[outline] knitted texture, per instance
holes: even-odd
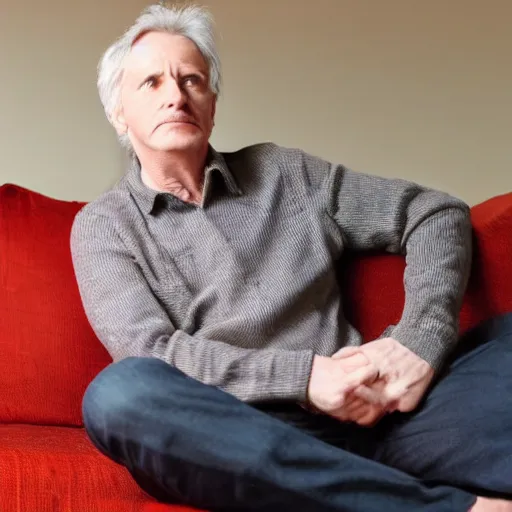
[[[304,401],[314,354],[329,356],[342,346],[362,344],[361,334],[344,319],[341,296],[335,273],[336,263],[346,248],[358,251],[377,250],[408,254],[405,276],[406,302],[400,322],[386,331],[438,369],[458,337],[458,315],[470,267],[471,243],[469,209],[462,201],[403,180],[390,180],[351,171],[296,150],[263,143],[226,155],[211,150],[205,176],[202,206],[186,204],[170,194],[159,194],[142,185],[137,162],[118,185],[82,210],[75,220],[72,235],[72,254],[84,306],[93,328],[115,360],[130,356],[157,356],[202,382],[220,387],[247,402],[274,399]]]

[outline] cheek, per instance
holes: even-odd
[[[133,99],[125,107],[125,116],[129,127],[136,130],[142,128],[146,125],[151,122],[155,115],[155,108],[156,103],[153,97],[140,97],[139,98]]]
[[[202,101],[195,102],[194,109],[195,111],[201,119],[203,125],[212,125],[213,123],[214,105],[210,99],[208,100],[202,99]]]

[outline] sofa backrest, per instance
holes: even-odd
[[[81,398],[88,383],[110,360],[108,354],[92,332],[83,310],[72,266],[69,244],[70,232],[74,217],[83,204],[75,202],[58,201],[13,185],[5,185],[0,188],[0,422],[13,422],[76,425],[81,425]]]
[[[0,192],[0,422],[10,422],[70,425],[81,425],[81,399],[86,387],[96,374],[112,360],[94,334],[84,314],[72,266],[69,245],[70,230],[74,217],[84,204],[55,200],[14,185],[3,185]],[[461,318],[461,329],[465,330],[483,319],[512,309],[512,193],[494,198],[473,208],[472,215],[475,237],[475,252],[473,270]],[[376,338],[386,326],[399,320],[404,300],[402,280],[404,265],[403,257],[384,255],[358,255],[345,261],[341,277],[344,289],[344,301],[348,316],[368,340]]]
[[[496,315],[512,311],[512,193],[494,197],[471,208],[471,216],[473,228],[473,261],[471,274],[460,317],[460,328],[461,334],[482,321]],[[400,319],[404,303],[403,275],[405,267],[405,257],[393,255],[358,254],[348,255],[341,273],[347,318],[359,329],[366,341],[376,339],[388,325],[397,323]]]

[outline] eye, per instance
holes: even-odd
[[[182,85],[186,87],[197,87],[201,85],[202,84],[202,80],[200,76],[196,75],[189,75],[182,78]]]
[[[153,76],[149,77],[141,84],[141,89],[151,89],[155,87],[157,85],[158,81],[157,77]]]

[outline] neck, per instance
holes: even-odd
[[[151,154],[151,158],[146,158],[142,155],[138,155],[141,165],[141,179],[146,186],[160,192],[169,193],[174,195],[183,201],[198,204],[202,201],[203,187],[203,177],[206,158],[208,150],[208,145],[202,151],[176,152],[162,153],[157,156]]]

